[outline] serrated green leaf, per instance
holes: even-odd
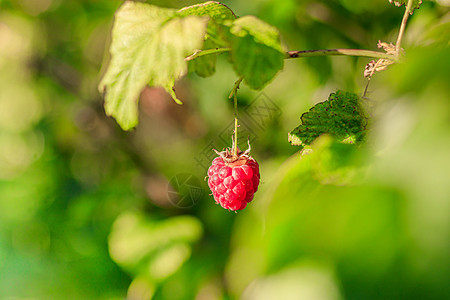
[[[236,71],[239,75],[244,77],[244,82],[253,89],[262,89],[266,84],[272,80],[279,70],[283,68],[285,54],[282,48],[280,41],[279,33],[277,29],[253,16],[245,16],[234,21],[230,30],[231,35],[232,51],[231,50],[233,64]]]
[[[390,0],[388,1],[398,7],[402,6],[403,4],[406,8],[407,6],[408,0]],[[410,12],[410,14],[412,14],[414,10],[419,8],[422,3],[422,0],[413,0],[412,6]]]
[[[233,24],[231,29],[231,33],[237,36],[242,37],[249,35],[253,36],[256,43],[263,44],[276,50],[284,54],[284,52],[281,46],[278,30],[274,27],[268,24],[254,16],[245,16],[236,20]]]
[[[210,17],[210,21],[208,22],[207,35],[203,46],[203,50],[225,47],[229,47],[228,42],[225,37],[223,23],[227,21],[235,19],[235,15],[226,5],[213,1],[203,3],[183,8],[177,12],[182,16],[192,15],[201,16],[206,16]],[[212,54],[195,58],[195,59],[189,62],[191,69],[196,72],[196,74],[202,77],[207,77],[211,76],[215,73],[216,55]]]
[[[366,119],[362,109],[359,103],[359,98],[356,94],[340,91],[329,95],[328,100],[317,104],[307,112],[301,116],[302,123],[288,134],[288,140],[293,145],[302,146],[309,145],[319,136],[323,134],[328,134],[342,141],[352,141],[357,142],[361,141],[365,133]]]
[[[138,98],[145,85],[162,86],[170,91],[174,81],[187,72],[187,65],[184,58],[195,50],[201,48],[205,36],[208,19],[204,17],[193,16],[179,17],[174,10],[136,2],[126,1],[116,13],[112,34],[112,41],[110,49],[111,59],[108,69],[99,86],[100,91],[106,91],[105,100],[105,110],[108,115],[113,116],[124,130],[128,130],[136,126],[138,122]],[[177,102],[174,93],[170,92]]]
[[[200,16],[208,16],[212,19],[216,21],[221,21],[226,20],[235,19],[235,15],[232,10],[225,5],[221,3],[214,1],[209,1],[207,2],[198,4],[183,8],[178,11],[178,15],[183,16],[193,15]]]

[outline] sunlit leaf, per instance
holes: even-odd
[[[225,38],[225,34],[224,32],[228,30],[223,24],[224,22],[233,20],[236,18],[234,13],[225,5],[214,1],[211,1],[199,4],[183,8],[177,12],[182,16],[192,15],[201,16],[209,16],[210,18],[207,28],[207,35],[203,46],[203,50],[225,47],[229,47],[228,42]],[[197,74],[202,77],[209,77],[215,73],[216,54],[209,55],[201,56],[190,61],[190,65]]]
[[[111,60],[109,67],[99,86],[100,90],[105,92],[105,110],[108,115],[113,116],[124,130],[132,129],[138,122],[138,100],[140,93],[146,84],[157,86],[162,86],[167,89],[171,89],[173,82],[187,72],[187,65],[184,58],[195,50],[201,48],[205,35],[208,18],[204,17],[192,16],[181,17],[172,9],[161,8],[146,4],[126,1],[117,12],[112,33],[112,43],[110,48]]]
[[[202,16],[208,16],[212,19],[216,21],[234,19],[235,15],[231,9],[225,5],[221,3],[214,1],[209,1],[207,2],[198,4],[183,8],[178,11],[178,14],[181,16],[193,15]]]
[[[361,141],[365,133],[366,121],[363,111],[359,103],[359,98],[356,94],[340,91],[335,92],[337,93],[332,93],[326,101],[317,104],[307,112],[301,116],[301,124],[289,133],[288,138],[292,145],[303,146],[311,144],[317,137],[323,134],[329,134],[339,140],[350,142],[357,142]]]
[[[234,21],[230,30],[232,35],[231,39],[232,45],[232,59],[235,70],[239,75],[244,77],[244,82],[254,89],[261,89],[274,78],[274,77],[283,67],[285,54],[282,48],[280,41],[279,33],[277,29],[257,18],[253,16],[245,16]]]

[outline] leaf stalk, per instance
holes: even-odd
[[[198,57],[200,57],[205,55],[216,54],[231,51],[231,48],[214,48],[212,49],[202,50],[198,50],[193,53],[192,55],[188,56],[183,60],[187,61],[190,61]]]
[[[234,157],[238,157],[238,141],[237,137],[238,125],[238,118],[237,99],[237,91],[239,88],[240,84],[244,78],[245,77],[240,77],[235,83],[231,92],[229,96],[229,99],[233,97],[234,103],[235,124],[234,133],[233,143],[232,149]]]

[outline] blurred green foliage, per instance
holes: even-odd
[[[365,104],[371,117],[365,145],[340,144],[325,135],[301,152],[286,141],[286,133],[298,125],[301,114],[339,88],[361,95],[365,85],[363,71],[368,59],[343,57],[306,58],[285,62],[284,70],[263,91],[283,112],[262,124],[249,126],[254,132],[253,155],[261,165],[262,184],[251,205],[236,215],[216,206],[203,181],[190,206],[168,197],[168,181],[178,174],[187,172],[202,180],[207,173],[198,161],[212,159],[208,150],[212,141],[218,149],[226,145],[217,137],[233,119],[232,102],[226,99],[237,76],[222,56],[218,56],[215,75],[204,79],[192,74],[176,84],[177,92],[186,104],[178,106],[160,89],[145,89],[141,95],[139,128],[126,134],[103,112],[103,101],[96,89],[105,67],[104,55],[109,43],[112,18],[122,0],[0,0],[0,298],[81,299],[281,299],[450,299],[450,216],[450,181],[450,120],[448,8],[445,1],[427,1],[411,16],[403,45],[407,60],[373,77]],[[403,10],[384,1],[335,1],[269,0],[265,1],[224,1],[238,16],[253,14],[279,29],[288,49],[359,48],[376,50],[377,40],[395,41]],[[243,86],[238,94],[241,111],[260,94]],[[191,5],[195,1],[147,1],[157,5],[176,8]]]

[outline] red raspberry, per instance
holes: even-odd
[[[208,171],[208,184],[213,194],[215,201],[220,204],[223,208],[234,211],[244,209],[247,205],[247,203],[252,201],[254,194],[258,189],[260,180],[259,165],[252,157],[248,155],[248,151],[240,153],[237,157],[232,155],[230,151],[227,150],[219,153],[220,157],[216,157],[213,161],[211,166]]]

